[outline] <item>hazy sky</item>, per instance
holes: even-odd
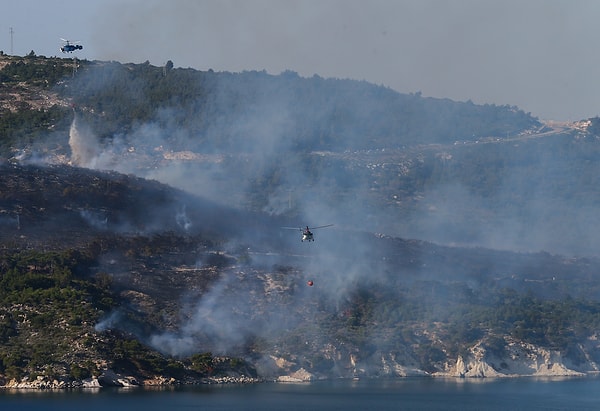
[[[175,66],[222,71],[265,70],[273,75],[290,69],[306,77],[317,74],[323,77],[350,78],[387,86],[402,93],[421,92],[425,96],[503,105],[515,105],[541,119],[577,120],[600,115],[600,93],[598,40],[600,36],[600,0],[218,0],[0,0],[0,51],[23,56],[33,50],[37,55],[60,56],[61,37],[82,41],[84,49],[76,54],[81,58],[137,63],[147,61],[160,66],[170,59]],[[13,30],[11,47],[10,26]]]

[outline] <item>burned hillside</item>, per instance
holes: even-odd
[[[331,226],[317,234],[315,243],[301,243],[296,233],[283,232],[280,219],[221,208],[159,183],[125,175],[63,166],[7,166],[2,171],[2,301],[6,328],[1,337],[3,375],[21,378],[49,367],[68,380],[68,369],[77,366],[75,375],[94,375],[112,369],[150,382],[152,375],[188,379],[201,353],[242,359],[238,374],[276,377],[302,370],[317,378],[452,372],[448,365],[459,356],[466,358],[472,346],[483,346],[502,357],[505,344],[533,344],[540,349],[553,350],[573,362],[575,370],[590,370],[588,359],[600,356],[588,343],[600,325],[600,290],[594,276],[600,266],[598,260],[570,258],[544,253],[511,253],[478,248],[450,247]],[[48,342],[30,338],[36,332],[46,333],[59,348],[51,355],[41,356]],[[381,362],[393,359],[395,369],[384,368]],[[101,213],[93,222],[82,211]],[[74,346],[62,343],[62,339],[81,341]],[[33,345],[18,349],[27,338]],[[196,378],[208,375],[194,370]],[[228,230],[219,230],[225,220]]]
[[[68,245],[77,247],[92,241],[97,237],[114,233],[126,235],[149,235],[166,232],[197,234],[219,238],[217,232],[228,232],[222,225],[225,220],[235,223],[242,221],[238,212],[219,206],[159,183],[113,172],[101,172],[83,168],[58,165],[43,166],[7,164],[0,167],[0,219],[3,240],[27,240],[34,247],[38,246],[62,248]]]

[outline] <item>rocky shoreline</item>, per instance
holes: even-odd
[[[181,385],[224,384],[247,384],[264,382],[264,379],[257,378],[246,376],[232,376],[210,377],[198,379],[189,379],[182,381],[170,378],[160,376],[150,379],[141,380],[132,376],[123,376],[108,370],[100,376],[89,378],[82,380],[70,380],[66,378],[52,379],[43,376],[39,376],[32,380],[27,377],[19,381],[12,379],[9,381],[4,381],[0,380],[0,389],[23,390],[48,390],[71,389],[97,389],[110,387],[123,388],[152,387],[161,387]]]
[[[332,379],[322,375],[316,375],[301,368],[288,374],[268,378],[252,377],[243,375],[233,376],[208,377],[182,380],[160,376],[150,379],[139,379],[135,377],[121,375],[109,370],[99,376],[82,380],[71,380],[67,378],[51,379],[40,375],[31,381],[27,377],[19,381],[12,379],[8,381],[0,379],[0,389],[15,390],[50,390],[73,389],[127,388],[160,387],[211,384],[251,384],[268,382],[283,383],[301,383]],[[543,363],[534,368],[527,366],[516,372],[500,372],[485,361],[471,359],[465,362],[460,356],[455,365],[446,372],[429,373],[416,369],[399,371],[387,374],[371,375],[364,372],[350,377],[335,377],[345,379],[376,379],[417,377],[432,378],[457,378],[464,379],[540,377],[561,377],[566,378],[598,375],[598,371],[591,370],[587,372],[576,371],[568,368],[563,363]]]
[[[67,373],[48,375],[30,375],[20,379],[10,379],[0,374],[0,389],[42,390],[47,389],[98,389],[106,387],[128,388],[141,387],[161,387],[212,384],[249,384],[266,382],[297,383],[337,379],[390,379],[412,377],[437,378],[514,378],[525,377],[562,378],[595,376],[600,373],[598,358],[598,338],[594,336],[578,345],[579,355],[574,357],[565,355],[559,350],[553,350],[516,340],[506,335],[503,347],[491,345],[484,339],[477,342],[461,355],[431,364],[432,371],[425,371],[418,361],[408,353],[376,351],[369,355],[361,356],[359,351],[335,350],[328,351],[328,367],[311,367],[304,357],[292,356],[265,355],[252,363],[244,362],[244,366],[222,368],[210,376],[189,372],[176,378],[172,376],[140,374],[133,371],[116,372],[112,369],[103,367],[95,376],[83,379],[75,379]],[[212,358],[213,364],[230,364],[223,358]]]

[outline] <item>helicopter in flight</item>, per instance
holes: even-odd
[[[64,53],[70,53],[77,50],[82,50],[83,46],[76,43],[79,43],[79,41],[73,43],[66,39],[61,38],[61,40],[66,43],[64,45],[60,47],[60,51]]]
[[[302,242],[306,241],[309,242],[313,241],[314,243],[314,236],[311,230],[313,230],[328,227],[333,226],[333,224],[330,224],[326,225],[314,227],[312,227],[306,226],[305,228],[285,227],[281,227],[284,229],[296,230],[300,230],[302,234],[301,240]]]

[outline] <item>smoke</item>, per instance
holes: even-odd
[[[428,157],[423,167],[440,170],[433,183],[427,184],[412,207],[407,207],[406,218],[396,221],[388,220],[389,225],[382,229],[389,234],[399,233],[404,238],[418,238],[438,243],[466,246],[479,246],[494,249],[522,252],[544,251],[574,256],[596,255],[600,239],[594,227],[597,220],[597,195],[591,180],[595,167],[582,167],[581,163],[597,155],[595,145],[567,134],[537,140],[488,144],[480,147],[454,149],[452,158],[441,165],[439,158]],[[462,170],[465,165],[477,164],[478,175],[465,175]]]
[[[114,311],[107,316],[107,317],[103,319],[95,325],[95,330],[99,332],[103,332],[114,328],[118,324],[122,317],[122,314],[118,311]]]
[[[181,228],[187,232],[191,229],[193,224],[189,217],[187,215],[186,210],[186,206],[182,205],[178,212],[177,212],[175,217],[176,221],[176,222]]]
[[[248,346],[258,341],[269,343],[285,340],[302,329],[310,330],[310,334],[302,335],[313,345],[327,344],[329,330],[320,328],[323,310],[335,312],[352,303],[352,296],[359,290],[389,281],[385,278],[387,264],[383,258],[382,251],[373,242],[374,236],[354,231],[338,231],[333,226],[319,230],[314,230],[315,243],[300,242],[300,232],[289,232],[265,252],[255,251],[251,246],[248,265],[230,267],[223,271],[209,289],[198,295],[188,295],[184,300],[180,325],[177,331],[161,332],[151,336],[148,341],[155,349],[173,356],[186,356],[201,349],[227,355],[246,355]],[[237,246],[232,243],[225,248],[232,249]],[[262,242],[257,246],[264,247],[266,243]],[[198,262],[197,267],[203,266]]]
[[[77,113],[74,111],[73,121],[72,122],[69,133],[69,145],[71,149],[71,162],[75,165],[90,168],[95,168],[98,157],[102,152],[102,149],[96,137],[91,129],[80,123]]]
[[[80,210],[80,216],[91,226],[97,229],[104,230],[108,228],[108,218],[104,212],[84,209],[85,210]]]
[[[212,284],[211,288],[191,300],[182,314],[186,318],[177,332],[166,332],[151,336],[150,344],[161,351],[174,356],[188,355],[198,350],[198,346],[219,354],[230,354],[234,352],[242,352],[245,345],[254,338],[266,338],[276,335],[294,325],[298,302],[292,295],[284,306],[276,299],[282,296],[275,294],[292,292],[289,281],[284,279],[275,280],[268,282],[274,289],[263,288],[265,278],[257,278],[258,273],[249,267],[237,272],[230,271],[223,274],[221,278]]]
[[[207,223],[219,225],[219,234],[231,239],[223,248],[231,251],[249,247],[249,265],[229,269],[203,294],[182,296],[181,324],[178,330],[158,333],[146,338],[153,347],[174,356],[186,355],[201,349],[225,354],[238,350],[253,339],[279,338],[307,319],[298,313],[310,312],[309,304],[316,304],[310,293],[317,294],[335,306],[343,304],[348,294],[362,282],[366,284],[379,277],[370,261],[369,246],[358,237],[345,239],[342,244],[333,232],[352,208],[352,216],[364,213],[352,199],[364,191],[361,182],[351,184],[346,203],[340,208],[330,190],[335,184],[335,174],[323,180],[304,164],[306,154],[293,151],[293,130],[298,127],[296,112],[305,108],[294,106],[292,95],[284,88],[271,89],[270,78],[258,73],[255,84],[249,84],[249,90],[259,90],[256,94],[238,100],[253,103],[250,107],[237,107],[231,121],[224,123],[218,118],[209,118],[203,135],[194,135],[192,130],[180,127],[177,121],[178,114],[169,106],[157,108],[152,120],[132,125],[127,132],[100,140],[77,114],[71,127],[70,142],[73,163],[84,167],[130,173],[174,186],[213,202],[212,209],[193,202],[182,204],[172,210],[175,224],[183,231],[206,229]],[[226,81],[215,85],[211,102],[217,113],[229,107],[239,90],[233,90]],[[337,226],[315,231],[316,243],[300,243],[300,233],[281,230],[280,226],[318,226],[333,223]],[[250,205],[264,214],[247,213],[238,219],[230,218],[224,207],[244,208]],[[291,266],[300,265],[289,274],[269,275],[276,265]],[[99,324],[100,329],[117,325],[120,317],[116,316]],[[90,224],[102,224],[101,216],[83,213],[85,219],[96,217]],[[319,288],[309,288],[305,283],[312,280]],[[293,218],[279,217],[293,212]],[[319,113],[325,118],[331,113]],[[268,221],[265,214],[274,217]]]
[[[378,176],[362,163],[345,162],[329,154],[296,150],[293,131],[300,129],[305,136],[321,135],[309,119],[326,119],[340,114],[326,107],[322,111],[297,105],[292,91],[281,85],[269,85],[277,79],[255,72],[244,87],[235,90],[229,82],[235,79],[214,77],[209,100],[195,106],[203,113],[229,113],[205,117],[201,128],[181,126],[182,115],[169,105],[157,108],[153,117],[101,141],[76,114],[71,128],[70,141],[73,163],[85,167],[111,170],[156,180],[184,190],[210,201],[209,205],[191,202],[159,210],[154,215],[170,212],[168,218],[180,229],[186,232],[217,224],[219,234],[231,241],[222,247],[227,251],[249,248],[249,264],[230,267],[202,294],[185,296],[179,329],[149,336],[150,344],[161,351],[176,356],[186,355],[201,349],[221,353],[239,352],[245,344],[255,340],[277,338],[292,332],[318,311],[315,307],[325,301],[334,312],[350,304],[356,291],[377,284],[387,285],[406,274],[387,260],[386,250],[379,248],[374,236],[362,233],[379,228],[391,236],[425,239],[440,243],[527,250],[561,249],[559,241],[552,238],[546,218],[564,205],[552,201],[553,209],[546,206],[557,194],[524,184],[523,177],[532,170],[520,168],[517,174],[504,173],[499,176],[492,195],[481,194],[471,182],[449,173],[435,185],[426,185],[414,195],[416,206],[407,212],[375,206],[371,181]],[[365,135],[351,127],[350,119],[344,128],[328,133],[331,152],[340,153],[353,142],[363,143]],[[281,226],[316,226],[334,223],[332,228],[314,231],[316,243],[301,243],[298,232],[280,230]],[[435,257],[415,255],[413,273],[425,273],[436,280],[443,275],[428,268]],[[348,113],[364,115],[373,111],[372,100],[348,101]],[[556,155],[536,164],[541,170],[560,162]],[[98,87],[109,86],[102,81],[110,75],[87,78]],[[254,209],[264,214],[241,211],[235,219],[226,209]],[[469,157],[455,155],[447,166],[459,165]],[[451,279],[465,274],[454,272],[454,267],[443,267]],[[274,267],[280,265],[294,268],[281,275]],[[501,207],[496,204],[508,204],[515,196],[519,197],[518,205]],[[539,157],[539,153],[531,153],[522,163]],[[421,165],[431,160],[418,158],[415,162]],[[590,207],[585,214],[588,218],[596,210]],[[590,234],[579,237],[588,240],[596,237]],[[327,330],[321,329],[314,334],[327,335]],[[566,219],[554,227],[566,227]],[[577,228],[583,228],[584,220],[578,222]],[[305,286],[309,279],[315,287]]]
[[[151,340],[152,345],[173,355],[179,355],[189,353],[193,347],[190,343],[204,340],[202,345],[222,353],[228,352],[236,345],[243,343],[253,324],[243,318],[249,311],[251,307],[240,306],[239,302],[248,301],[246,297],[230,291],[234,275],[229,275],[219,281],[207,292],[202,295],[197,305],[192,308],[190,320],[181,328],[179,335],[164,334],[153,336]]]

